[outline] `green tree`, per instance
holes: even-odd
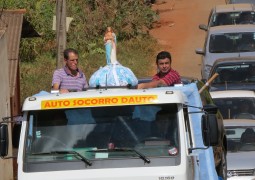
[[[73,17],[74,19],[71,24],[70,29],[67,35],[67,45],[76,48],[83,53],[93,52],[102,53],[102,36],[107,26],[111,26],[117,33],[119,41],[138,37],[136,36],[146,36],[148,31],[156,17],[155,12],[151,10],[149,6],[145,5],[142,0],[66,0],[66,6],[67,16]],[[47,52],[51,52],[54,57],[56,49],[56,44],[55,40],[56,36],[56,32],[52,31],[53,16],[55,15],[56,4],[56,0],[24,0],[20,1],[14,0],[5,0],[5,8],[25,8],[28,12],[24,15],[41,36],[41,38],[27,39],[23,39],[21,43],[21,52],[22,60],[27,61],[31,61],[40,54]]]

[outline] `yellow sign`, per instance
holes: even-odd
[[[144,104],[146,104],[155,103],[158,99],[157,95],[143,95],[141,96],[121,96],[101,97],[81,98],[71,99],[51,100],[46,100],[41,102],[41,108],[44,109],[52,109],[67,108],[84,107],[103,106],[122,105]]]

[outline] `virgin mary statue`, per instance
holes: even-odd
[[[139,83],[136,77],[130,69],[121,65],[118,61],[116,55],[117,40],[116,36],[111,27],[107,27],[107,29],[104,36],[104,40],[106,53],[106,59],[107,65],[98,69],[91,77],[89,81],[89,86],[91,87],[95,87],[102,86],[100,87],[111,86],[126,86],[128,85],[135,86]]]

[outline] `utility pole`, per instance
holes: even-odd
[[[62,68],[64,65],[64,61],[63,52],[66,47],[66,0],[57,0],[56,3],[56,23],[57,41],[57,69],[60,68]]]

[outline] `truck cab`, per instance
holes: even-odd
[[[211,147],[220,144],[218,132],[220,132],[217,120],[216,113],[206,112],[198,92],[196,82],[176,87],[169,87],[140,90],[135,89],[101,88],[89,89],[85,91],[62,94],[57,93],[28,97],[25,101],[23,107],[23,116],[18,155],[18,180],[43,179],[58,179],[111,180],[115,179],[122,180],[168,180],[175,179],[186,180],[208,178],[214,179],[218,176],[214,164],[213,151]],[[1,157],[8,155],[6,149],[8,138],[4,135],[6,132],[5,123],[1,123],[0,127],[1,149]]]

